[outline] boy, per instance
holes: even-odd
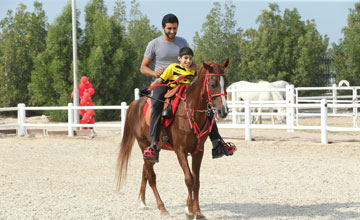
[[[159,151],[157,146],[159,141],[159,136],[161,125],[161,121],[160,121],[164,103],[163,101],[165,100],[164,96],[168,89],[175,87],[179,84],[186,84],[191,82],[191,78],[196,75],[196,71],[191,68],[192,64],[193,52],[190,47],[184,47],[180,49],[178,58],[179,64],[176,63],[170,64],[160,76],[161,77],[154,81],[153,85],[166,83],[175,81],[181,77],[187,76],[186,77],[177,82],[170,84],[170,87],[164,86],[158,86],[153,88],[152,93],[152,97],[151,101],[152,105],[152,110],[150,120],[150,129],[151,145],[144,150],[143,159],[152,161],[153,162],[159,162]]]

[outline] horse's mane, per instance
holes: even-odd
[[[197,82],[198,78],[199,80],[199,72],[197,72],[196,76],[193,78],[189,86],[193,86],[194,83]]]
[[[205,69],[203,65],[201,64],[200,68],[199,69],[196,74],[196,75],[191,82],[190,85],[191,86],[199,80],[201,73],[202,75],[201,71],[205,71],[203,70]],[[207,62],[207,64],[211,64],[209,63]]]

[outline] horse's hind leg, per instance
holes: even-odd
[[[147,169],[146,164],[144,161],[142,173],[142,178],[140,190],[138,200],[139,198],[139,204],[140,208],[145,209],[146,207],[145,197],[146,193],[146,187],[148,179],[146,173],[147,173]],[[143,139],[137,139],[138,144],[142,152],[143,152],[147,145],[148,147],[150,143],[146,138],[141,138]]]
[[[145,162],[144,160],[143,175],[145,175],[145,179],[144,187],[145,188],[146,184],[146,179],[148,180],[149,184],[152,189],[157,202],[157,206],[160,211],[161,214],[169,213],[168,212],[165,207],[164,204],[161,199],[156,186],[156,175],[153,168],[154,164],[155,163],[146,160]],[[145,198],[145,189],[144,190],[143,188],[144,194],[144,200]],[[142,188],[143,186],[143,181],[142,183]]]
[[[145,164],[144,162],[142,176],[142,180],[140,190],[139,196],[140,208],[144,209],[145,207],[146,209],[145,196],[147,181]]]
[[[192,156],[192,172],[194,181],[193,192],[193,197],[194,195],[193,202],[193,212],[195,215],[195,219],[205,219],[205,216],[201,213],[199,204],[199,200],[200,180],[200,169],[203,156],[203,151],[199,151],[198,153]]]
[[[273,126],[275,123],[275,117],[272,113],[271,118]],[[272,108],[270,108],[269,112],[274,113],[274,109]]]

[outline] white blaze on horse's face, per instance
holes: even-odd
[[[226,94],[225,93],[225,81],[223,76],[220,76],[220,80],[221,94]],[[226,115],[228,112],[227,104],[226,100],[226,97],[223,95],[221,96],[222,100],[222,101],[225,111]]]

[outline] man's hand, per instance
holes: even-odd
[[[152,59],[144,56],[143,60],[140,67],[140,72],[145,75],[147,76],[156,77],[154,78],[159,78],[161,74],[164,70],[163,68],[160,68],[156,71],[154,71],[149,67],[152,61]]]
[[[159,78],[162,73],[163,73],[165,69],[161,67],[157,69],[156,72],[157,74],[154,76],[157,78]]]
[[[156,78],[158,79],[155,79],[151,85],[152,87],[152,85],[161,84],[163,83],[163,80],[160,78]]]

